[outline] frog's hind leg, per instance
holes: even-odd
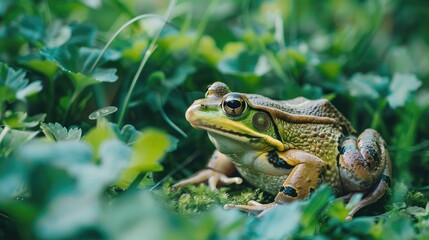
[[[391,172],[391,161],[388,153],[386,149],[384,141],[376,131],[371,129],[367,129],[356,139],[354,136],[350,136],[345,139],[341,145],[340,150],[340,154],[338,162],[342,184],[344,189],[348,192],[359,192],[365,194],[363,199],[362,199],[352,208],[347,217],[350,221],[355,213],[362,208],[375,202],[383,196],[390,184]]]
[[[391,179],[391,163],[390,158],[389,158],[384,172],[381,178],[375,188],[367,195],[362,199],[351,209],[346,218],[348,221],[352,219],[354,214],[362,208],[366,206],[370,205],[374,203],[382,197],[385,193],[386,189],[390,187],[391,182],[390,177]]]

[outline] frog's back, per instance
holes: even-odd
[[[309,116],[326,117],[330,118],[335,119],[337,123],[343,130],[344,134],[352,134],[356,132],[349,122],[328,100],[324,99],[311,100],[303,97],[299,97],[288,100],[273,100],[259,95],[253,94],[246,95],[252,103],[256,105],[275,108],[275,109],[279,109],[290,114],[302,116]]]

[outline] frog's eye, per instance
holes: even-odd
[[[222,103],[222,106],[223,110],[227,115],[235,117],[240,115],[244,113],[247,109],[247,104],[246,102],[240,95],[236,94],[228,94],[224,99]]]

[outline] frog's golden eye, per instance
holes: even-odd
[[[246,102],[240,95],[236,94],[228,94],[224,99],[222,103],[223,112],[227,114],[227,115],[235,117],[240,115],[244,113],[247,109],[247,104]]]

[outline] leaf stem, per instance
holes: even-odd
[[[387,99],[382,99],[378,104],[377,110],[376,110],[372,119],[371,128],[376,129],[380,126],[380,127],[384,128],[383,130],[384,132],[385,128],[383,124],[380,124],[382,120],[382,113],[388,102]]]
[[[169,178],[174,174],[193,161],[202,153],[200,152],[202,151],[198,150],[188,157],[173,170],[166,175],[159,181],[153,186],[148,190],[151,191],[152,191]]]
[[[143,69],[150,56],[156,48],[154,45],[152,50],[150,46],[146,51],[145,54],[133,79],[127,93],[122,105],[120,108],[118,123],[118,126],[121,127],[123,123],[124,118],[132,92]]]
[[[6,135],[7,133],[10,129],[6,124],[5,126],[0,134],[0,145]]]
[[[73,93],[72,97],[71,97],[66,109],[63,120],[63,123],[67,123],[66,122],[68,118],[72,107],[75,101],[76,101],[80,94],[82,90],[80,89],[76,89]]]
[[[176,0],[171,0],[164,19],[164,23],[162,26],[152,39],[152,40],[145,53],[137,71],[132,81],[125,98],[121,107],[120,108],[118,123],[118,126],[121,127],[123,122],[126,111],[133,91],[139,77],[144,67],[152,53],[154,52],[156,48],[155,44],[160,35],[161,32],[169,20],[170,17],[173,9],[176,3]],[[123,29],[130,24],[131,20],[130,21],[120,28],[120,31],[118,30],[116,35]],[[133,19],[135,22],[137,18],[137,17]],[[107,47],[105,47],[104,52],[106,48]],[[109,43],[111,42],[110,40]],[[95,64],[94,67],[95,69]]]
[[[140,183],[143,179],[146,176],[147,172],[140,172],[130,185],[127,189],[127,191],[133,190],[137,189]]]
[[[130,20],[120,27],[112,36],[105,45],[101,51],[98,56],[89,70],[89,74],[91,74],[95,69],[100,60],[112,43],[115,38],[125,29],[130,25],[135,22],[146,18],[159,18],[165,22],[166,21],[162,16],[155,14],[142,14]]]
[[[193,62],[197,55],[199,46],[206,27],[210,18],[212,12],[215,6],[216,6],[217,0],[212,0],[210,4],[207,8],[198,26],[197,27],[197,32],[196,30],[197,35],[195,41],[193,45],[195,47],[191,48],[190,61]]]
[[[264,44],[258,36],[257,38],[255,38],[256,47],[262,52],[262,54],[266,56],[268,61],[269,61],[272,68],[278,77],[284,81],[285,83],[294,82],[283,70],[282,66],[279,62],[275,55],[274,56],[273,52],[267,50]],[[245,8],[245,13],[243,16],[243,22],[246,28],[252,32],[256,34],[253,27],[252,23],[251,23],[249,10],[251,1],[247,0],[248,1],[243,1],[243,8]]]
[[[161,115],[168,124],[175,130],[185,138],[187,138],[187,134],[182,130],[168,117],[163,108],[162,105],[161,97],[159,93],[157,95],[157,102],[159,110],[161,114]]]
[[[4,109],[4,102],[0,97],[0,120],[4,119],[3,118],[3,117],[4,111],[3,113]]]

